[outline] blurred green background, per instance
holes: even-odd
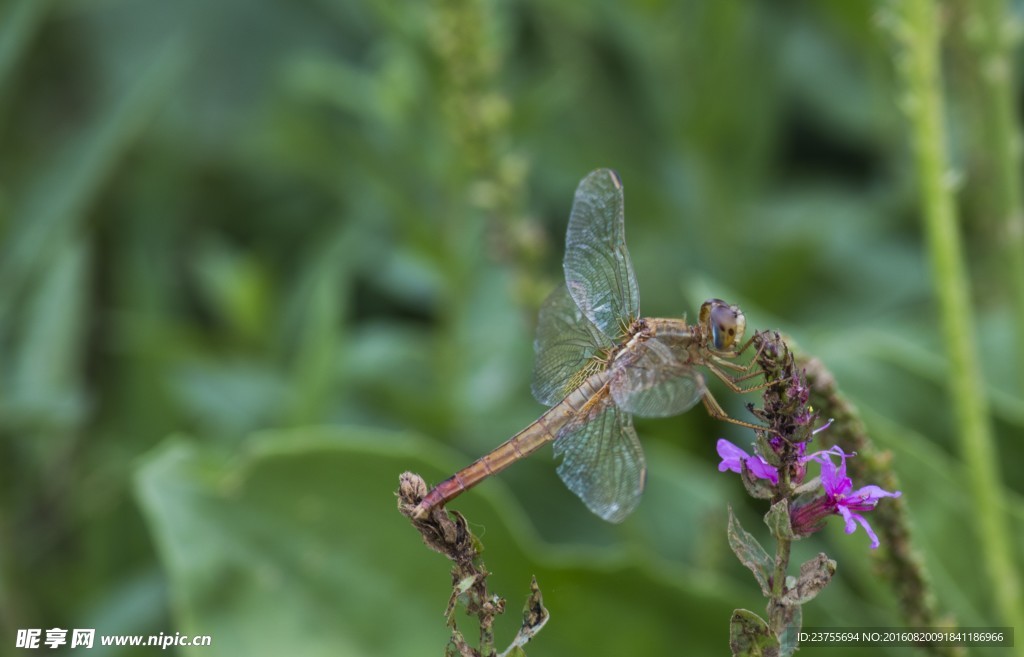
[[[535,309],[560,278],[563,235],[576,183],[594,167],[614,167],[625,183],[628,239],[646,316],[691,315],[709,295],[742,304],[751,329],[778,328],[826,363],[893,461],[940,611],[966,626],[999,625],[978,553],[946,386],[946,367],[892,45],[869,2],[721,2],[390,1],[6,0],[0,6],[0,615],[0,654],[11,651],[17,628],[96,628],[99,634],[209,634],[214,647],[178,651],[196,655],[441,655],[450,564],[427,549],[394,506],[398,474],[409,468],[435,483],[524,427],[542,411],[529,392]],[[762,540],[767,534],[735,477],[717,473],[716,438],[750,443],[751,433],[711,420],[699,409],[679,418],[637,421],[652,472],[640,509],[621,526],[603,524],[560,484],[548,449],[457,501],[482,540],[493,589],[510,601],[497,643],[509,641],[535,573],[553,619],[528,648],[529,655],[725,654],[731,609],[764,610],[756,585],[724,540],[727,502]],[[971,53],[953,34],[949,42],[949,126],[975,301],[974,316],[1018,561],[1024,537],[1021,340],[988,188],[983,114],[971,106]],[[874,572],[865,534],[846,535],[838,522],[796,547],[798,558],[825,551],[840,563],[835,583],[804,610],[806,625],[901,625],[894,593]],[[713,389],[734,415],[744,417],[744,399]],[[153,654],[153,649],[94,649],[90,654]]]

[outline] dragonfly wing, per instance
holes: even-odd
[[[577,418],[560,432],[554,443],[555,454],[563,459],[556,470],[568,488],[578,496],[592,512],[609,522],[620,522],[633,511],[639,502],[645,484],[646,468],[644,455],[629,415],[620,411],[609,397],[601,405],[586,417]]]
[[[615,361],[610,386],[612,396],[619,407],[626,412],[646,417],[664,417],[679,414],[693,407],[705,392],[705,381],[700,372],[690,364],[680,361],[669,347],[654,337],[636,346],[638,353]]]
[[[535,344],[535,366],[531,388],[536,399],[542,403],[550,406],[560,401],[586,377],[591,368],[600,365],[592,358],[603,349],[611,346],[611,342],[584,316],[564,286],[559,286],[549,296],[540,309]]]
[[[631,320],[639,316],[639,299],[637,283],[625,242],[623,189],[621,181],[613,170],[601,169],[591,173],[582,180],[577,189],[567,230],[565,258],[563,264],[569,293],[584,315],[606,335],[613,339],[618,337]]]

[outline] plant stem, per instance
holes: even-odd
[[[975,351],[973,316],[970,300],[966,268],[959,234],[945,139],[939,45],[940,40],[938,8],[932,0],[894,0],[889,3],[894,20],[891,25],[900,46],[897,61],[904,84],[919,180],[924,225],[950,369],[949,383],[960,446],[967,469],[969,491],[974,503],[974,514],[985,564],[999,614],[1008,626],[1024,617],[1020,594],[1019,576],[1014,563],[1003,504],[995,445],[978,357]],[[1024,656],[1024,642],[1016,650]]]
[[[1021,157],[1021,138],[1015,116],[1017,91],[1012,61],[1013,33],[1016,23],[1003,0],[959,0],[957,7],[963,39],[968,53],[967,73],[974,82],[966,102],[974,108],[977,116],[979,143],[973,146],[985,163],[974,194],[987,197],[982,209],[995,220],[995,232],[1001,252],[999,262],[1009,270],[1004,282],[1009,288],[1017,333],[1024,329],[1024,174]],[[1024,390],[1024,345],[1015,344],[1019,390]]]
[[[792,540],[782,537],[776,537],[777,543],[775,559],[775,568],[772,581],[772,594],[768,605],[769,625],[777,636],[781,636],[786,626],[785,607],[782,603],[782,598],[786,591],[786,581],[791,551]],[[780,475],[780,490],[790,490],[790,485],[787,468],[782,468]]]

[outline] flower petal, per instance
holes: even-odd
[[[853,498],[869,500],[877,500],[886,497],[899,497],[902,495],[901,491],[890,492],[883,489],[876,485],[868,485],[850,493],[849,497]]]
[[[741,462],[750,456],[743,450],[734,444],[724,439],[719,439],[716,445],[717,451],[722,460],[718,467],[721,472],[729,470],[738,473],[742,472]]]
[[[778,484],[778,473],[777,468],[768,463],[760,455],[756,455],[746,460],[747,467],[751,474],[757,478],[769,480],[774,484]]]
[[[820,427],[812,431],[811,434],[813,436],[829,428],[833,423],[835,419],[831,418]]]
[[[845,469],[845,459],[840,466],[836,466],[830,459],[825,459],[821,464],[821,477],[822,485],[826,492],[831,498],[835,498],[846,493],[852,486],[852,481],[846,476]]]
[[[879,546],[879,539],[866,519],[862,516],[858,514],[851,514],[856,521],[862,526],[869,537],[871,541],[871,549],[877,549]]]
[[[856,455],[856,453],[846,453],[838,446],[834,446],[826,450],[821,450],[801,458],[804,462],[811,461],[816,461],[823,464],[824,463],[831,460],[830,456],[838,456],[845,460],[845,458],[850,458]]]
[[[845,531],[847,534],[851,534],[856,530],[855,515],[847,507],[841,504],[837,508],[837,512],[841,515],[845,522]]]

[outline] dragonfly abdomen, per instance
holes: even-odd
[[[555,440],[563,428],[580,413],[588,411],[601,395],[607,394],[605,387],[610,377],[609,372],[598,372],[585,380],[582,384],[531,424],[490,452],[435,486],[419,503],[413,513],[416,519],[425,519],[432,508],[445,504],[489,476],[499,472],[536,451],[546,444]]]

